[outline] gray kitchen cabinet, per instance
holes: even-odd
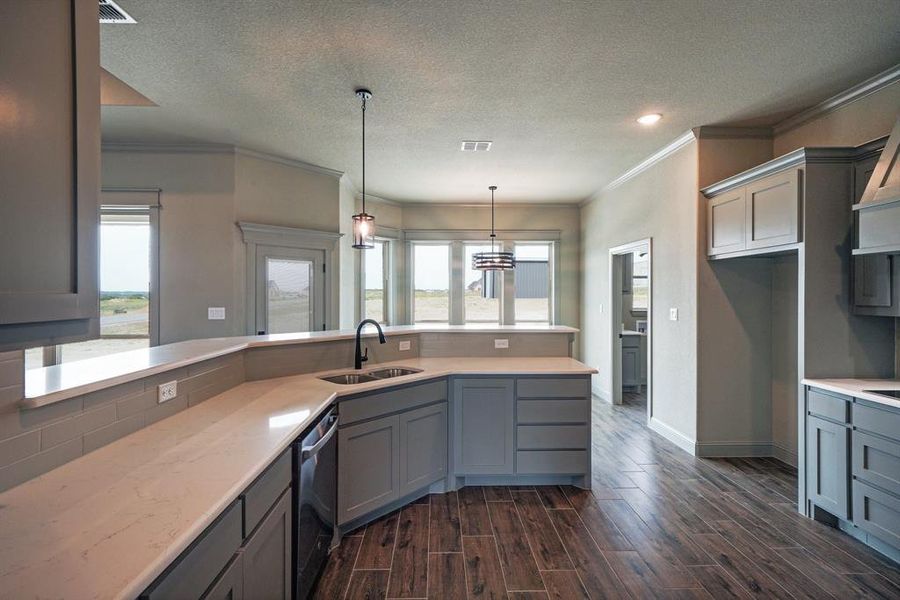
[[[268,514],[245,542],[240,551],[243,575],[242,580],[243,594],[249,599],[264,598],[268,600],[288,600],[292,597],[291,586],[292,577],[291,546],[292,535],[291,494],[289,489],[284,492]]]
[[[634,336],[626,335],[621,338],[622,345],[621,354],[622,380],[622,385],[630,387],[638,388],[643,384],[642,375],[642,351],[641,344],[643,339],[639,336]]]
[[[742,187],[716,197],[709,200],[707,206],[707,254],[712,256],[746,250],[746,232],[747,228],[746,213],[746,189]]]
[[[398,415],[392,415],[342,428],[338,432],[338,523],[343,524],[377,509],[400,497],[400,419]]]
[[[448,419],[446,402],[436,404],[399,414],[400,442],[400,453],[399,468],[400,474],[399,495],[403,496],[421,489],[446,477],[448,448],[447,443]]]
[[[0,79],[5,97],[15,99],[16,106],[27,107],[27,118],[8,119],[0,130],[0,179],[3,183],[0,224],[0,351],[88,339],[99,335],[98,251],[100,171],[99,24],[95,0],[49,0],[42,2],[0,2]]]
[[[461,378],[455,380],[453,386],[454,420],[454,447],[455,471],[457,475],[498,475],[514,473],[515,450],[515,430],[514,415],[515,409],[514,380],[503,378]]]
[[[231,562],[219,576],[208,591],[202,597],[203,600],[242,600],[244,596],[243,593],[243,556],[240,552],[233,557]]]
[[[811,415],[806,416],[806,459],[807,463],[806,482],[808,499],[815,505],[841,519],[849,519],[849,500],[850,492],[849,465],[850,431],[847,425],[833,422]]]
[[[769,248],[799,242],[799,216],[800,212],[799,173],[798,169],[790,169],[761,179],[748,185],[746,189],[747,231],[747,249]]]
[[[863,482],[858,480],[853,480],[853,522],[857,527],[896,548],[900,549],[900,498]]]

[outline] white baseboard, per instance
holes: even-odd
[[[773,456],[773,444],[770,442],[733,442],[722,441],[718,442],[696,442],[696,455],[702,457],[752,457]]]
[[[691,439],[668,425],[651,416],[649,423],[649,428],[676,445],[690,454],[695,455],[695,442]]]
[[[773,451],[772,456],[777,459],[794,467],[797,467],[798,463],[798,455],[795,450],[791,450],[777,444],[773,443],[772,448]]]
[[[611,394],[599,387],[592,385],[591,390],[593,395],[597,397],[601,400],[609,404],[612,404]]]

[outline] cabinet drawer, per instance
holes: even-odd
[[[520,425],[517,429],[517,450],[572,449],[587,449],[588,437],[588,425]]]
[[[857,402],[853,406],[853,425],[855,429],[865,430],[891,439],[900,442],[900,412],[878,408]]]
[[[517,379],[517,398],[587,398],[589,394],[589,383],[587,378],[537,378],[533,379]]]
[[[241,511],[242,502],[238,500],[229,507],[216,522],[207,529],[190,548],[183,553],[140,597],[152,600],[174,598],[199,598],[209,587],[230,561],[242,542]]]
[[[853,481],[853,521],[856,526],[885,542],[900,549],[900,498],[859,481]]]
[[[399,412],[438,401],[447,400],[447,380],[439,380],[397,389],[393,389],[340,402],[340,420],[343,425],[388,414]]]
[[[813,388],[807,388],[807,407],[809,413],[818,416],[842,423],[848,423],[849,398],[845,398],[823,393]]]
[[[516,460],[516,473],[521,474],[582,474],[586,472],[588,462],[587,451],[580,450],[530,451],[517,451]]]
[[[859,431],[853,431],[851,436],[852,442],[852,473],[856,477],[900,496],[900,443],[894,442]]]
[[[292,458],[290,450],[287,450],[250,485],[243,495],[243,536],[247,537],[256,527],[264,516],[291,483],[292,475]]]
[[[517,405],[517,424],[556,423],[584,423],[589,421],[589,405],[586,399],[573,400],[518,400]]]

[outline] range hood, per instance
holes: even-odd
[[[853,254],[860,255],[881,253],[900,254],[900,164],[900,119],[898,119],[860,200],[853,208],[857,215],[858,232],[857,239],[857,247],[853,249]]]

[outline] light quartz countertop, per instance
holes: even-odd
[[[888,396],[869,392],[873,390],[900,390],[900,379],[887,380],[883,379],[803,379],[802,384],[879,403],[896,408],[900,408],[900,400]]]
[[[367,371],[383,366],[407,366],[423,370],[417,374],[355,385],[336,385],[317,378],[348,369],[245,383],[112,443],[12,489],[0,494],[0,598],[133,598],[140,594],[213,520],[339,396],[457,374],[550,375],[586,375],[597,371],[573,359],[561,357],[519,358],[452,357],[448,358],[415,358],[366,367]]]
[[[201,339],[181,342],[94,358],[48,367],[27,370],[25,377],[25,398],[20,404],[22,408],[34,408],[95,391],[250,348],[322,342],[355,338],[355,330],[334,330],[302,333]],[[577,329],[565,326],[554,326],[537,324],[504,326],[471,324],[459,326],[431,324],[383,327],[385,336],[395,336],[425,333],[578,333]],[[364,338],[378,335],[370,325],[364,332]]]
[[[627,336],[635,336],[646,337],[647,334],[643,332],[632,330],[622,330],[620,335]]]

